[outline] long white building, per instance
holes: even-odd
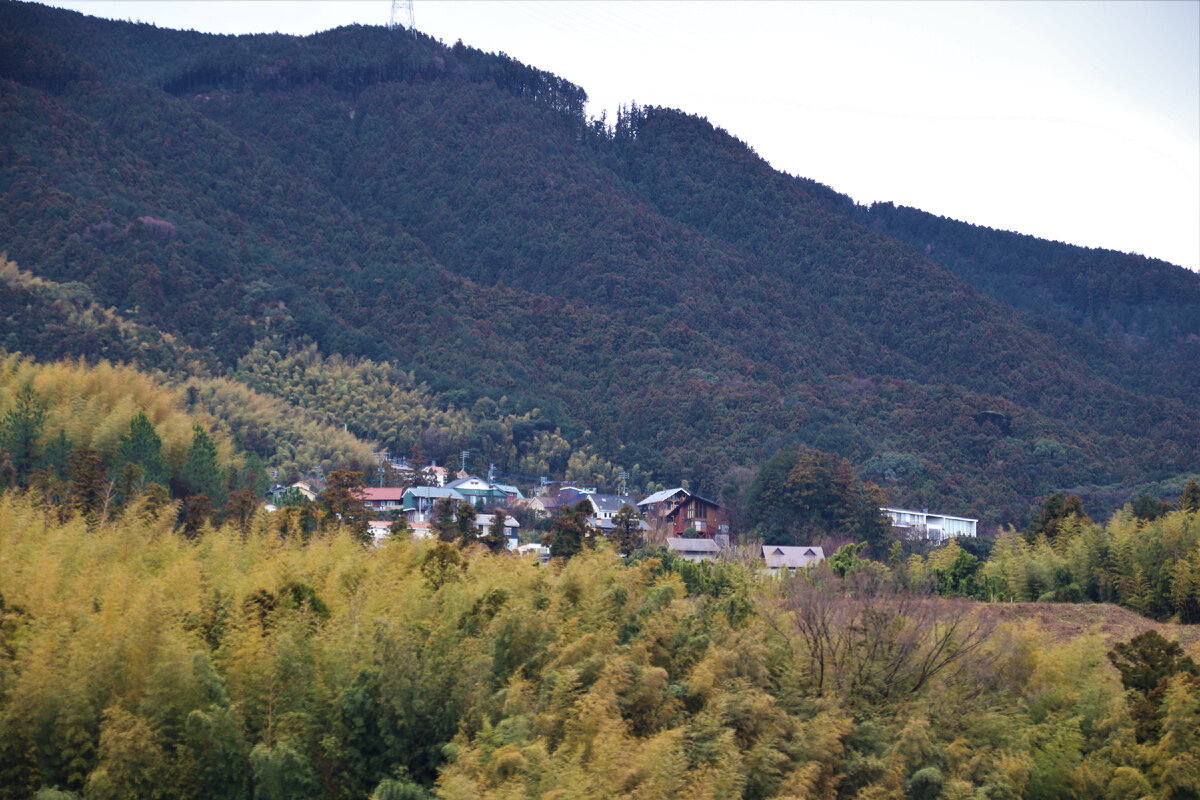
[[[954,537],[975,537],[977,533],[977,519],[930,513],[925,511],[885,507],[880,510],[890,518],[893,527],[904,530],[909,536],[942,541]]]

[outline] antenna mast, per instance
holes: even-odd
[[[392,0],[391,9],[391,13],[388,28],[393,29],[400,27],[407,29],[410,31],[415,31],[415,19],[412,0]]]

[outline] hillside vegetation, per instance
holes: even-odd
[[[6,348],[46,357],[118,358],[179,374],[185,347],[205,376],[244,380],[264,392],[294,392],[261,372],[263,353],[299,353],[327,374],[302,393],[311,410],[369,440],[445,462],[464,447],[507,473],[537,478],[543,469],[608,482],[624,468],[644,487],[681,482],[715,496],[731,473],[764,462],[779,449],[803,446],[837,453],[886,490],[890,502],[1022,525],[1041,496],[1071,488],[1098,514],[1119,506],[1143,486],[1200,471],[1200,278],[1151,259],[1043,243],[881,206],[863,210],[824,186],[775,172],[747,146],[698,118],[670,109],[629,107],[611,126],[586,118],[584,89],[507,57],[383,28],[349,27],[303,38],[278,35],[222,37],[99,20],[28,4],[0,4],[6,56],[0,59],[0,246],[33,277],[69,288],[76,301],[44,296],[27,281],[3,299],[0,333]],[[375,397],[347,400],[333,388],[344,365],[374,373]],[[116,336],[102,319],[83,320],[88,302],[134,325]],[[31,315],[49,306],[47,324],[72,334],[54,339]]]
[[[1195,621],[1200,618],[1200,483],[1189,483],[1173,511],[1146,497],[1099,526],[1077,512],[1078,498],[1051,500],[1027,536],[1009,530],[994,541],[969,539],[923,553],[893,542],[888,560],[866,560],[864,545],[846,544],[817,566],[782,577],[765,572],[756,543],[737,548],[719,563],[690,563],[653,547],[618,556],[619,534],[563,539],[570,512],[553,522],[550,563],[515,555],[451,524],[430,540],[411,540],[402,525],[374,546],[344,490],[355,476],[334,469],[319,500],[260,509],[254,492],[263,467],[235,444],[333,446],[339,442],[315,418],[276,419],[285,402],[228,379],[198,378],[172,389],[127,366],[62,362],[45,365],[8,355],[0,369],[0,558],[0,799],[231,798],[235,800],[544,798],[936,798],[1188,797],[1195,787],[1200,681]],[[840,503],[806,525],[840,530],[873,490],[856,484],[844,459],[808,451],[772,460],[743,498],[748,517],[791,518],[762,511],[811,500],[811,479],[840,493]],[[304,377],[321,359],[309,350],[276,357],[288,386],[317,385],[329,375],[368,385],[387,368],[338,360]],[[354,448],[330,455],[351,464]]]

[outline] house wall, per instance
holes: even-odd
[[[722,508],[697,497],[689,497],[679,507],[673,516],[672,530],[674,535],[680,536],[690,527],[699,535],[707,537],[729,533],[729,516]]]
[[[683,497],[674,497],[663,501],[638,508],[651,528],[656,529],[663,525],[665,520],[682,504]]]

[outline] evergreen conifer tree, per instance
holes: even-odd
[[[115,473],[120,475],[127,471],[127,465],[133,464],[140,469],[140,482],[166,484],[167,472],[161,456],[162,442],[152,423],[143,410],[139,411],[130,422],[129,433],[120,436],[116,453],[112,467]]]
[[[41,442],[46,414],[44,405],[30,385],[26,385],[17,396],[14,406],[0,420],[0,450],[6,451],[11,465],[11,479],[16,486],[28,486],[29,476],[36,467],[42,455]]]
[[[224,507],[226,493],[222,471],[218,462],[216,446],[202,426],[196,423],[193,427],[193,437],[187,460],[184,466],[182,478],[187,495],[203,495],[209,498],[214,509]]]

